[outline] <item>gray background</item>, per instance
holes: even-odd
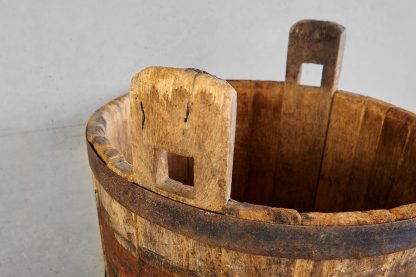
[[[60,1],[0,0],[0,149],[1,153],[0,168],[0,276],[103,276],[103,265],[93,193],[89,177],[83,133],[86,120],[93,111],[109,100],[128,91],[131,75],[149,65],[201,68],[222,78],[284,80],[288,32],[291,25],[300,19],[309,18],[335,21],[347,27],[347,39],[339,88],[372,96],[414,111],[416,102],[416,70],[414,66],[416,43],[416,18],[414,1],[330,1],[185,1]]]

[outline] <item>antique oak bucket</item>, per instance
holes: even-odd
[[[145,69],[133,77],[130,94],[119,97],[99,109],[89,120],[87,130],[87,146],[96,197],[107,276],[416,276],[416,115],[378,100],[337,89],[344,37],[344,28],[336,23],[317,21],[302,21],[295,24],[290,32],[285,82],[242,80],[224,81],[199,70],[152,67]],[[323,68],[321,86],[313,87],[299,84],[301,68],[304,63],[322,64]]]

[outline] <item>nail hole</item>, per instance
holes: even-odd
[[[142,115],[141,122],[141,129],[144,129],[145,123],[145,114],[143,104],[144,103],[140,102],[140,106]]]
[[[184,120],[185,124],[188,120],[190,111],[189,103],[187,103],[186,108]]]
[[[319,87],[321,86],[323,70],[323,64],[304,63],[301,65],[300,78],[300,85]]]

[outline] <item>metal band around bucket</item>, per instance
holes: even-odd
[[[109,169],[93,148],[91,144],[87,142],[90,166],[96,178],[107,193],[122,205],[139,216],[174,232],[212,246],[225,248],[251,254],[287,258],[320,260],[337,259],[356,259],[365,257],[382,255],[409,249],[416,247],[416,219],[411,219],[387,223],[356,226],[306,226],[270,223],[243,219],[211,212],[175,201],[150,191],[127,180]]]

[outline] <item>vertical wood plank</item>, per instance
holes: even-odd
[[[365,205],[365,195],[371,176],[371,171],[376,158],[377,144],[378,146],[385,116],[387,111],[391,106],[391,105],[367,97],[366,105],[359,129],[359,135],[355,149],[354,158],[350,175],[348,180],[349,186],[347,191],[344,196],[343,210],[345,211],[362,210]]]
[[[350,191],[349,187],[355,184],[350,184],[349,178],[353,165],[355,149],[359,135],[361,121],[365,110],[365,98],[350,94],[339,92],[334,95],[333,103],[325,148],[318,186],[315,205],[315,211],[326,212],[334,212],[344,210],[345,197]]]
[[[379,142],[376,153],[376,158],[372,168],[371,174],[365,196],[364,209],[371,209],[384,207],[386,203],[388,195],[393,185],[395,179],[398,163],[405,145],[407,137],[409,125],[411,124],[411,119],[408,114],[395,107],[391,107],[387,112],[383,125]]]
[[[237,92],[237,114],[236,127],[235,142],[233,166],[232,183],[231,198],[237,200],[243,201],[246,188],[248,187],[247,177],[249,170],[248,160],[250,151],[249,146],[250,136],[252,124],[251,123],[252,114],[253,88],[253,81],[247,81],[228,81],[234,88]]]
[[[250,143],[249,148],[250,150],[247,162],[249,167],[247,179],[248,185],[245,191],[244,197],[245,201],[252,203],[266,205],[277,205],[273,198],[274,186],[274,170],[278,154],[278,148],[277,141],[279,134],[280,113],[282,101],[282,95],[281,90],[277,90],[274,82],[263,82],[254,84],[253,105],[252,109],[253,111],[251,123],[251,133],[249,139]]]
[[[403,153],[400,159],[399,164],[396,175],[396,178],[388,195],[388,198],[386,204],[386,208],[391,208],[410,203],[415,202],[416,196],[416,137],[415,120],[414,115],[410,115],[413,122],[409,125],[407,138]]]
[[[276,186],[275,191],[275,198],[281,206],[297,209],[301,211],[311,211],[314,207],[315,197],[328,125],[333,93],[336,89],[339,75],[344,38],[344,28],[336,23],[317,21],[301,21],[294,25],[290,32],[286,73],[285,88],[283,99],[280,125],[281,131],[278,143],[279,155],[275,179]],[[298,84],[302,63],[323,64],[323,71],[321,87],[306,87]]]
[[[100,204],[100,217],[107,222],[107,225],[113,230],[115,237],[121,245],[132,253],[136,253],[137,247],[137,240],[136,228],[137,224],[136,219],[136,214],[127,209],[122,205],[112,198],[105,190],[101,185],[97,185]]]

